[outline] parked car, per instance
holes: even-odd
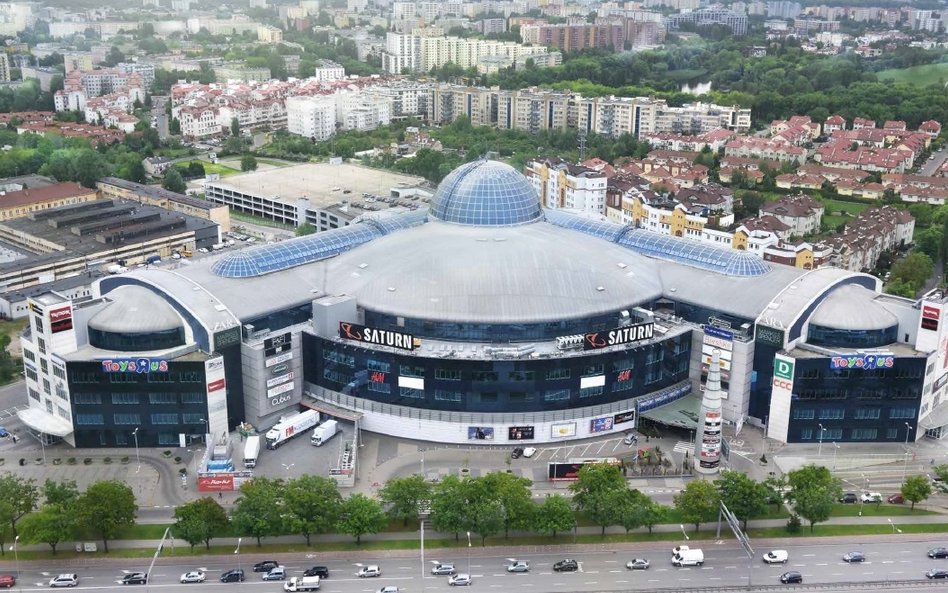
[[[890,495],[887,499],[888,502],[892,504],[904,504],[904,499],[901,493]]]
[[[359,571],[357,575],[361,578],[377,577],[381,576],[381,571],[379,565],[370,565],[362,567]]]
[[[437,563],[431,570],[432,575],[454,575],[456,571],[454,564],[446,563]]]
[[[931,569],[925,573],[927,578],[932,579],[944,579],[948,578],[948,570],[942,569]]]
[[[122,580],[122,585],[135,584],[147,584],[147,574],[143,572],[133,572],[125,575]]]
[[[206,579],[206,574],[202,571],[189,571],[189,572],[182,574],[180,578],[180,583],[203,583]]]
[[[625,445],[631,446],[637,444],[638,438],[634,433],[630,433],[625,436],[623,441]]]
[[[523,451],[523,456],[526,458],[531,458],[536,453],[537,449],[534,447],[526,447]]]
[[[838,499],[838,502],[844,504],[854,504],[859,500],[856,494],[849,492],[851,493],[846,493]]]
[[[326,579],[329,578],[329,571],[328,567],[324,566],[315,566],[303,572],[303,576],[306,577],[318,576],[322,579]]]
[[[938,547],[929,549],[927,554],[929,558],[936,559],[943,559],[948,558],[948,548],[942,547]]]
[[[523,456],[524,449],[521,447],[516,447],[512,450],[511,454],[511,458],[513,459],[517,459]]]
[[[848,563],[863,563],[866,559],[865,555],[862,552],[856,551],[845,553],[842,559]]]
[[[79,580],[77,574],[71,573],[64,573],[51,578],[49,582],[49,587],[57,588],[60,587],[74,587],[78,585]]]
[[[870,503],[881,502],[882,498],[881,493],[875,492],[864,492],[860,498],[861,502],[866,503]]]
[[[399,590],[397,586],[385,586],[381,588],[380,588],[377,593],[399,593]]]
[[[578,562],[572,559],[565,559],[554,563],[553,568],[554,572],[572,572],[578,570]]]
[[[260,562],[256,563],[253,567],[253,572],[268,572],[274,568],[280,566],[279,562],[272,560],[267,560]]]
[[[10,434],[8,430],[4,427],[0,426],[0,438],[6,438],[10,436]]]
[[[802,574],[796,571],[789,571],[784,573],[780,577],[780,582],[786,584],[798,583],[801,584],[803,583]]]
[[[770,564],[780,563],[785,564],[788,560],[789,555],[786,550],[773,550],[768,552],[763,555],[763,562]]]
[[[647,559],[635,558],[626,564],[626,568],[630,570],[645,570],[649,568],[650,564]]]
[[[279,566],[270,570],[270,571],[263,575],[262,580],[267,581],[281,581],[286,579],[286,571],[283,566]]]
[[[7,588],[12,588],[16,583],[16,577],[11,574],[0,574],[0,587]]]
[[[526,561],[518,561],[514,560],[506,566],[506,571],[512,573],[524,573],[529,572],[529,563]]]
[[[220,581],[227,583],[232,582],[240,582],[244,581],[245,577],[243,569],[233,569],[225,572],[221,574]]]
[[[468,586],[472,584],[472,580],[469,574],[461,573],[450,576],[447,583],[451,586]]]

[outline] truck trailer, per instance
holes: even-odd
[[[267,449],[276,449],[288,440],[314,427],[319,422],[320,416],[319,412],[314,410],[308,410],[286,418],[282,420],[265,434],[266,445]]]
[[[311,437],[311,444],[318,447],[327,441],[339,432],[338,425],[338,421],[334,419],[330,419],[315,428]]]
[[[260,450],[260,445],[261,437],[258,435],[248,436],[245,446],[244,455],[244,466],[249,469],[255,467]]]

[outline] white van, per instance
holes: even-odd
[[[684,550],[672,557],[672,565],[676,567],[691,566],[701,566],[704,561],[703,551],[699,549],[687,549],[689,550]]]

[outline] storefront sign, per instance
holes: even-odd
[[[268,368],[281,363],[287,362],[293,358],[293,352],[288,352],[279,355],[273,358],[267,359],[265,362],[265,366]]]
[[[938,330],[939,320],[941,312],[938,308],[928,305],[923,305],[922,312],[921,329],[936,331]]]
[[[576,435],[576,422],[570,422],[568,423],[562,423],[552,424],[551,429],[551,438],[564,438],[571,437]]]
[[[476,427],[472,426],[468,428],[468,440],[494,440],[494,431],[493,427]]]
[[[68,306],[55,309],[51,309],[49,313],[51,329],[51,333],[57,333],[69,330],[73,328],[72,317],[72,307]]]
[[[775,359],[774,364],[774,377],[792,381],[794,372],[794,363],[787,360],[781,359]]]
[[[590,423],[590,432],[595,433],[608,431],[613,428],[613,417],[609,416],[610,417],[596,418],[592,419]]]
[[[288,384],[279,385],[270,389],[268,389],[267,394],[268,397],[273,397],[291,391],[295,388],[293,383],[286,383]]]
[[[759,325],[756,328],[756,340],[764,344],[767,344],[778,347],[783,347],[784,343],[784,332],[781,330]]]
[[[292,347],[292,340],[291,333],[288,332],[283,334],[269,338],[264,340],[264,347],[265,357],[271,357],[291,349]]]
[[[609,331],[588,333],[584,335],[583,350],[594,350],[611,346],[637,342],[654,338],[654,323],[648,322],[615,329]]]
[[[293,380],[295,375],[293,372],[288,372],[290,373],[273,378],[267,380],[266,384],[268,389],[286,382]]]
[[[534,440],[534,426],[517,426],[508,428],[508,439],[516,441],[521,440]]]
[[[634,422],[635,418],[635,411],[628,411],[621,413],[613,415],[613,420],[615,425],[621,424],[623,423]]]
[[[373,328],[346,322],[340,322],[339,327],[339,334],[341,338],[370,344],[374,345],[385,346],[407,350],[414,350],[419,342],[410,334]]]
[[[940,377],[936,380],[933,386],[933,391],[937,392],[939,390],[945,386],[948,382],[948,373],[945,373]]]
[[[703,330],[706,337],[712,337],[731,342],[734,336],[733,332],[709,325],[705,325]]]
[[[270,373],[273,375],[277,375],[286,372],[290,367],[286,364],[279,364],[270,369]]]
[[[168,361],[159,359],[139,358],[141,359],[111,359],[102,361],[102,368],[104,373],[136,373],[159,372],[168,372],[169,366]]]
[[[857,355],[835,356],[830,359],[830,369],[865,369],[869,370],[874,369],[890,368],[894,367],[895,357],[890,355],[858,354]]]
[[[198,477],[198,492],[209,492],[234,491],[234,476],[231,474],[223,474],[219,476]]]
[[[676,388],[650,396],[645,397],[637,400],[637,410],[639,414],[644,412],[661,406],[681,398],[690,393],[691,389],[690,382]]]
[[[208,392],[216,391],[224,388],[226,384],[224,379],[218,379],[207,384],[207,388]]]
[[[214,334],[214,349],[218,351],[229,346],[240,343],[240,326],[236,326],[228,329],[222,329]]]

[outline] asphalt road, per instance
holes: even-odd
[[[321,591],[328,593],[366,593],[376,591],[383,586],[398,586],[400,591],[412,592],[449,590],[446,577],[427,574],[435,561],[453,562],[459,571],[471,571],[474,588],[502,591],[547,592],[585,592],[747,586],[750,568],[752,586],[759,587],[777,585],[779,575],[788,570],[801,571],[807,585],[913,580],[925,581],[924,571],[934,567],[948,568],[948,560],[929,560],[925,553],[931,546],[944,544],[943,540],[933,539],[929,542],[879,543],[863,545],[804,545],[789,547],[789,562],[784,565],[765,565],[760,558],[766,550],[757,550],[755,559],[749,563],[741,550],[733,546],[709,543],[704,547],[705,563],[702,567],[674,568],[669,563],[671,543],[650,544],[629,552],[604,551],[576,556],[581,570],[573,573],[554,573],[551,566],[563,556],[544,554],[522,556],[517,559],[530,561],[531,573],[511,575],[504,570],[510,559],[496,556],[469,556],[462,551],[454,551],[445,557],[427,558],[423,564],[420,558],[377,559],[368,554],[362,563],[313,554],[284,559],[289,576],[299,575],[309,566],[320,564],[330,567],[331,578],[324,581]],[[148,589],[158,587],[167,591],[188,591],[210,587],[232,589],[237,585],[218,583],[220,572],[237,567],[237,556],[230,563],[181,564],[179,560],[160,560],[153,570]],[[148,561],[129,560],[128,567],[51,568],[46,570],[24,569],[19,583],[23,590],[46,590],[48,579],[59,572],[77,572],[80,576],[79,590],[124,588],[120,581],[124,573],[147,569]],[[245,553],[241,565],[248,573],[248,580],[240,585],[241,589],[263,592],[282,590],[281,583],[261,581],[261,575],[248,570],[260,557]],[[209,580],[203,584],[181,584],[177,581],[182,573],[195,569],[205,570]],[[383,577],[361,580],[355,574],[362,564],[379,564]],[[652,564],[650,570],[629,572],[623,565],[634,556],[648,558]],[[849,565],[841,560],[843,553],[858,549],[867,555],[866,563]],[[14,568],[7,562],[7,570]]]

